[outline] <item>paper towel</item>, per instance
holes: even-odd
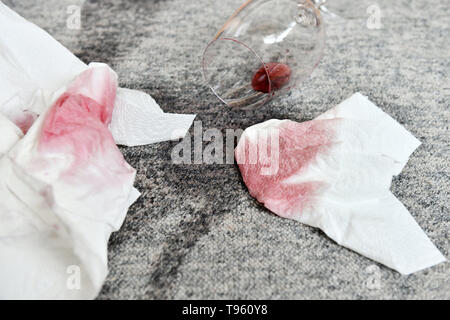
[[[191,125],[195,115],[165,114],[150,96],[137,90],[117,89],[116,74],[105,65],[93,64],[89,67],[43,30],[18,15],[0,1],[0,137],[0,246],[0,298],[61,299],[67,298],[80,299],[95,298],[107,274],[107,243],[110,233],[119,229],[129,207],[141,195],[133,186],[135,171],[123,159],[115,144],[134,146],[184,137]],[[100,122],[94,117],[83,123],[68,122],[55,129],[54,136],[68,136],[66,130],[73,130],[72,141],[52,144],[60,138],[52,139],[51,148],[44,151],[42,133],[49,121],[58,124],[60,120],[49,108],[55,103],[62,105],[66,98],[71,101],[73,112],[66,120],[86,109],[99,113]]]
[[[70,298],[94,298],[100,290],[107,273],[107,243],[110,233],[119,229],[129,207],[139,195],[133,187],[136,172],[125,161],[107,127],[112,116],[117,86],[117,76],[107,65],[93,64],[90,68],[80,74],[46,113],[38,119],[24,138],[17,142],[7,154],[0,159],[0,256],[1,264],[0,268],[1,298],[24,298],[28,299],[47,298],[65,299]],[[68,281],[70,268],[79,268],[79,287],[72,287]]]
[[[25,131],[29,128],[37,117],[33,116],[42,114],[60,93],[59,89],[66,85],[88,67],[61,44],[43,30],[20,16],[5,5],[0,0],[0,29],[5,31],[0,34],[0,112]],[[164,114],[154,100],[150,96],[144,97],[145,93],[135,90],[120,89],[118,93],[114,119],[110,124],[110,128],[118,144],[130,146],[142,145],[184,137],[196,116],[190,115]]]
[[[314,120],[302,123],[285,120],[271,120],[253,126],[245,130],[235,151],[237,163],[250,194],[274,213],[321,229],[336,242],[404,274],[409,274],[445,261],[444,257],[431,242],[404,207],[389,190],[393,176],[399,174],[413,151],[420,145],[419,141],[393,119],[383,112],[365,97],[357,93],[336,107],[326,112]]]
[[[195,115],[175,114],[165,114],[151,96],[143,92],[129,89],[119,88],[110,129],[117,144],[131,146],[135,146],[175,139],[183,138],[195,119]]]

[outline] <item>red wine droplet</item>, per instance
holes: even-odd
[[[272,62],[260,68],[254,75],[252,79],[252,86],[255,91],[259,91],[267,94],[270,90],[278,90],[289,82],[291,74],[291,70],[288,65],[280,63]],[[268,75],[270,79],[271,89],[267,76]]]

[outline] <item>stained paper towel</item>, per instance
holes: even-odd
[[[74,79],[78,74],[86,69],[87,65],[80,60],[61,44],[40,28],[23,18],[0,2],[0,30],[5,30],[0,35],[0,112],[26,132],[38,116],[43,113],[59,94],[58,90]],[[165,114],[151,97],[142,92],[136,90],[120,89],[117,96],[117,104],[110,128],[117,143],[129,146],[143,145],[151,143],[180,138],[184,136],[191,125],[195,116],[191,115]]]
[[[43,30],[18,15],[0,2],[0,76],[0,179],[0,298],[52,298],[56,299],[73,298],[80,299],[95,298],[107,274],[107,243],[110,233],[119,229],[129,207],[141,195],[133,186],[135,170],[126,163],[117,148],[116,143],[133,146],[183,137],[191,125],[195,115],[165,114],[150,96],[140,91],[118,88],[116,75],[108,66],[100,64],[86,65]]]
[[[24,138],[17,142],[7,154],[0,159],[0,251],[0,268],[1,298],[94,298],[99,292],[107,273],[107,243],[110,233],[119,229],[129,207],[139,195],[133,187],[136,171],[126,163],[107,127],[111,119],[117,88],[117,76],[107,65],[95,64],[79,75],[46,113],[38,119]],[[70,268],[79,268],[79,288],[73,287],[78,284],[68,284]]]
[[[406,209],[389,190],[393,176],[399,174],[413,152],[421,143],[401,126],[362,95],[358,93],[314,120],[302,123],[285,120],[272,120],[252,126],[244,131],[235,152],[240,171],[251,195],[277,215],[295,220],[322,229],[327,235],[338,243],[398,271],[403,274],[409,274],[445,261],[444,257],[431,242]]]

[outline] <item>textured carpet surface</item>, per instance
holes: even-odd
[[[368,29],[366,17],[332,23],[327,30],[327,45],[323,59],[311,77],[298,89],[254,111],[228,110],[201,81],[200,59],[203,48],[242,0],[212,1],[208,0],[100,1],[54,0],[41,2],[10,0],[5,3],[49,32],[85,62],[98,61],[110,64],[119,74],[121,86],[141,89],[152,95],[166,112],[196,113],[204,128],[241,129],[270,118],[286,118],[299,121],[310,120],[359,90],[413,133],[423,144],[413,155],[403,172],[393,180],[392,190],[443,254],[449,256],[450,157],[449,62],[450,6],[447,0],[417,1],[375,1],[381,11],[382,29]],[[99,299],[157,299],[190,298],[243,299],[282,298],[293,299],[336,298],[377,299],[450,298],[450,268],[446,263],[408,276],[404,276],[336,244],[318,230],[271,214],[250,197],[234,164],[212,165],[177,165],[171,163],[171,151],[178,142],[166,142],[148,146],[122,149],[127,161],[138,170],[136,185],[143,194],[130,210],[120,231],[113,234],[109,244],[109,275],[100,294]],[[71,4],[81,8],[81,25],[78,30],[71,19]]]

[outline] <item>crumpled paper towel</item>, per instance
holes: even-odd
[[[136,171],[125,162],[107,126],[112,116],[117,86],[117,76],[107,65],[93,63],[90,68],[80,74],[48,111],[39,118],[23,139],[19,140],[0,160],[0,216],[2,223],[0,227],[0,259],[2,263],[0,269],[0,298],[95,298],[107,274],[107,243],[110,233],[119,229],[129,207],[140,194],[133,188]],[[69,272],[73,267],[78,273],[79,279],[71,279]]]
[[[86,65],[44,31],[21,17],[0,2],[0,143],[0,278],[0,298],[35,299],[90,299],[96,297],[107,274],[107,244],[110,234],[120,228],[129,207],[141,195],[133,186],[136,171],[127,164],[115,143],[132,146],[180,138],[184,136],[194,120],[194,115],[165,114],[150,96],[140,91],[117,88],[117,75],[105,64]]]
[[[0,29],[4,31],[0,33],[0,112],[25,131],[30,127],[38,115],[42,114],[59,94],[58,89],[67,84],[83,71],[87,69],[87,65],[80,60],[61,44],[43,30],[20,16],[5,5],[0,0]],[[109,127],[117,143],[128,146],[142,145],[174,139],[182,138],[190,127],[196,115],[164,114],[154,100],[148,95],[137,90],[119,89],[113,119]]]
[[[339,244],[381,263],[403,274],[409,274],[445,261],[444,257],[432,243],[407,210],[390,191],[392,177],[400,173],[412,153],[421,143],[393,119],[360,94],[356,93],[336,107],[326,112],[314,120],[301,123],[285,120],[271,120],[253,126],[245,130],[234,153],[244,181],[251,195],[277,215],[319,228]]]

